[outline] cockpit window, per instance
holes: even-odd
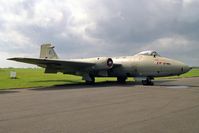
[[[155,51],[144,51],[137,54],[138,55],[145,55],[157,57],[155,56],[161,56]]]

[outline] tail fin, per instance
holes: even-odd
[[[54,50],[54,46],[53,46],[50,44],[42,44],[41,47],[40,54],[40,58],[53,59],[58,59],[58,57]]]

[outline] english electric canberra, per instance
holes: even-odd
[[[132,56],[112,57],[97,57],[93,58],[71,59],[59,59],[57,55],[54,50],[54,46],[50,44],[42,44],[40,52],[40,58],[24,58],[22,57],[10,58],[7,60],[12,60],[20,62],[32,64],[45,68],[45,73],[56,73],[61,72],[64,74],[69,74],[82,76],[82,79],[86,81],[86,83],[91,84],[95,82],[95,77],[117,77],[117,81],[124,84],[128,77],[133,77],[137,80],[141,81],[143,85],[153,85],[152,81],[155,77],[159,77],[179,75],[188,72],[191,68],[187,65],[179,61],[160,56],[156,51],[144,51]]]

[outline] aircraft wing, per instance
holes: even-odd
[[[28,58],[18,57],[14,58],[8,58],[8,60],[12,60],[25,63],[37,65],[41,67],[47,68],[51,67],[49,68],[58,69],[72,69],[76,70],[84,68],[92,67],[92,66],[96,64],[94,63],[85,62],[79,61],[68,60],[52,59],[36,58]]]
[[[106,60],[105,58],[105,62],[106,61],[104,66],[100,64],[102,62],[95,62],[83,60],[68,60],[54,59],[36,58],[30,58],[16,57],[14,58],[8,58],[8,60],[11,60],[26,63],[40,66],[41,67],[46,68],[45,71],[47,73],[55,73],[59,72],[72,73],[79,71],[83,72],[88,70],[90,69],[94,69],[98,70],[103,69],[108,69],[113,68],[113,69],[117,67],[121,67],[123,65],[119,64],[116,64],[112,62],[112,58],[111,61],[111,66],[105,66],[107,65],[107,61],[111,59]]]
[[[96,65],[94,63],[84,62],[78,61],[68,60],[52,59],[35,58],[29,58],[17,57],[15,58],[8,58],[8,60],[12,60],[20,62],[32,64],[37,65],[49,65],[53,64],[58,65],[71,65],[71,66],[75,65],[75,66],[77,65],[81,67],[88,66]]]

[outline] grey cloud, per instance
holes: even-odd
[[[123,1],[115,1],[111,3],[105,4],[106,7],[108,11],[111,16],[104,19],[100,19],[96,22],[97,24],[96,29],[91,30],[93,29],[88,30],[91,35],[93,35],[98,38],[102,38],[108,40],[106,41],[121,42],[130,42],[132,43],[137,42],[139,43],[152,41],[158,38],[172,34],[174,32],[176,20],[178,16],[178,12],[177,12],[181,7],[182,9],[182,4],[180,3],[169,3],[165,2],[161,3],[163,1],[156,1],[154,0],[153,2],[145,0],[146,1],[140,0],[142,1],[133,1],[125,0]]]
[[[146,0],[102,0],[73,1],[64,1],[31,0],[27,1],[18,2],[14,5],[10,6],[9,3],[3,5],[3,10],[4,18],[0,16],[0,34],[7,38],[7,42],[4,38],[0,39],[0,45],[1,47],[0,52],[15,53],[17,54],[24,53],[24,55],[36,56],[39,52],[38,51],[41,43],[49,42],[55,44],[57,48],[56,48],[61,57],[74,58],[98,56],[130,55],[145,49],[154,49],[160,51],[163,55],[173,57],[191,64],[192,65],[199,65],[198,62],[199,55],[197,51],[199,50],[198,46],[199,22],[199,10],[197,7],[199,6],[199,2],[193,0],[190,2],[186,2],[186,0],[154,0],[150,1]],[[158,40],[164,40],[164,38],[170,38],[175,41],[165,41],[164,45],[160,45]],[[13,31],[14,31],[20,35],[17,39],[15,36],[11,37],[8,34]],[[10,20],[4,17],[11,15],[15,15],[16,19]],[[176,42],[178,39],[186,42],[181,45],[181,41]],[[170,46],[174,48],[165,48],[165,45]],[[44,9],[40,8],[43,6]],[[19,43],[20,40],[22,44]]]

